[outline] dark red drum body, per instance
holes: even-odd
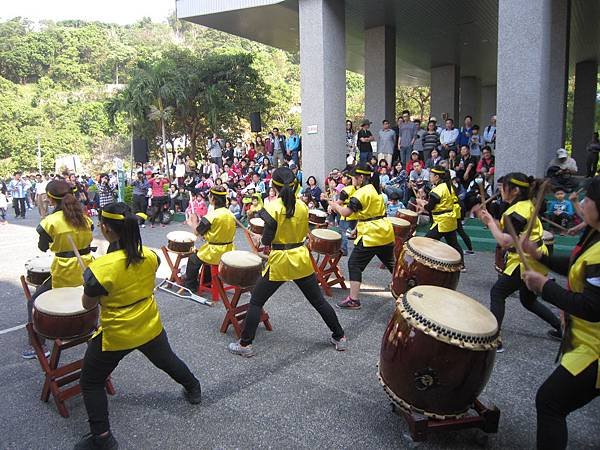
[[[310,249],[315,252],[326,255],[337,255],[341,250],[341,235],[337,232],[333,230],[315,228],[309,232],[309,241]]]
[[[446,244],[436,240],[424,237],[415,236],[408,240],[401,251],[397,260],[392,281],[392,295],[397,298],[413,287],[419,285],[431,285],[449,288],[454,290],[458,285],[461,271],[463,266],[460,254],[453,248]]]
[[[506,250],[505,250],[499,245],[497,245],[495,251],[495,262],[494,266],[496,271],[501,275],[506,267]]]
[[[418,286],[396,301],[397,307],[386,329],[381,346],[379,369],[379,378],[386,392],[395,404],[406,411],[416,412],[440,419],[459,417],[468,410],[484,388],[491,374],[499,341],[496,320],[489,310],[474,300],[455,291],[433,286]]]
[[[394,255],[396,259],[397,259],[402,248],[404,244],[411,236],[411,223],[404,219],[396,217],[388,217],[387,219],[392,223],[394,231],[395,236]]]
[[[310,223],[317,225],[325,224],[327,217],[327,213],[324,211],[317,209],[310,209],[308,219]]]
[[[193,251],[195,242],[197,240],[197,236],[191,232],[181,231],[174,231],[167,234],[167,239],[168,241],[167,248],[173,252],[178,253],[188,253]]]
[[[33,327],[37,334],[50,339],[72,339],[89,335],[97,328],[99,313],[99,307],[89,310],[85,310],[82,305],[83,287],[74,287],[56,288],[43,293],[34,301],[33,316]]]
[[[251,219],[250,219],[249,223],[250,231],[256,234],[262,235],[264,230],[264,220],[260,218],[256,217]]]
[[[396,217],[406,220],[411,223],[410,235],[412,236],[416,230],[418,221],[418,214],[414,211],[407,209],[399,209],[396,214]]]
[[[45,255],[41,256],[38,256],[29,260],[25,264],[25,268],[27,273],[26,280],[33,285],[38,286],[44,283],[51,275],[51,271],[52,257]]]
[[[255,285],[262,272],[262,259],[257,255],[251,252],[234,250],[223,254],[219,264],[219,278],[226,284],[243,288],[251,287]]]

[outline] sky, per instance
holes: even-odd
[[[47,20],[59,21],[69,19],[79,19],[89,21],[98,21],[122,24],[129,24],[134,23],[145,17],[149,17],[156,22],[165,22],[166,18],[175,8],[175,0],[0,0],[0,18],[4,20],[18,16],[25,17],[34,21]]]

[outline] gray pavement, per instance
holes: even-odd
[[[232,330],[225,336],[218,331],[225,312],[221,303],[209,308],[162,293],[157,294],[162,318],[173,348],[202,381],[203,404],[193,407],[182,399],[180,387],[136,352],[124,359],[112,376],[118,394],[108,399],[112,428],[122,448],[361,448],[411,448],[405,422],[391,411],[390,404],[376,377],[380,341],[395,304],[387,289],[389,274],[374,261],[365,272],[366,291],[361,311],[336,310],[350,340],[349,352],[337,353],[328,343],[328,330],[292,282],[283,286],[266,305],[274,330],[268,333],[260,325],[255,343],[257,356],[248,360],[227,353],[226,345],[234,339]],[[46,404],[39,399],[44,377],[36,360],[25,361],[19,356],[26,343],[25,330],[2,332],[26,322],[25,304],[18,280],[27,259],[38,254],[36,237],[37,213],[28,212],[28,218],[0,227],[0,343],[4,351],[0,353],[0,395],[2,399],[0,449],[67,449],[88,431],[86,413],[80,396],[67,401],[71,418],[60,418],[52,401]],[[482,444],[476,433],[468,431],[434,434],[421,448],[533,448],[535,440],[535,390],[553,370],[557,344],[546,337],[547,326],[512,299],[508,300],[504,331],[505,353],[499,355],[491,378],[482,396],[501,408],[500,431]],[[487,305],[490,288],[496,277],[490,252],[467,257],[468,272],[462,274],[459,290]],[[596,401],[569,417],[570,449],[600,448],[600,401]],[[165,242],[166,232],[185,228],[179,223],[163,228],[142,230],[146,245],[157,248]],[[82,355],[82,346],[65,354],[72,358]],[[346,293],[335,289],[332,302],[339,301]],[[238,248],[247,248],[238,231]],[[163,263],[158,276],[167,274]]]

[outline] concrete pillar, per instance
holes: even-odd
[[[345,165],[345,138],[344,131],[346,98],[345,91],[346,76],[345,51],[345,12],[344,3],[336,0],[303,0],[298,2],[299,10],[300,61],[301,79],[302,133],[303,172],[305,176],[314,175],[321,184],[331,169],[335,167],[342,169]]]
[[[473,118],[473,124],[477,124],[481,126],[480,106],[481,92],[481,83],[479,79],[475,77],[461,77],[460,82],[459,123],[462,124],[465,116],[470,114]]]
[[[396,36],[394,27],[384,26],[365,29],[364,37],[365,41],[365,105],[366,117],[375,123],[373,127],[377,131],[381,126],[382,119],[388,119],[393,125],[395,121],[395,105],[396,97],[395,93],[396,83]]]
[[[496,114],[496,102],[497,94],[496,85],[490,86],[483,86],[481,89],[481,102],[480,113],[481,121],[479,124],[482,128],[488,125],[490,120],[491,116]]]
[[[456,126],[460,126],[459,107],[459,67],[456,65],[448,65],[431,68],[431,115],[436,117],[440,126],[444,126],[442,118],[443,113],[447,113],[449,118],[453,118]]]
[[[584,61],[576,64],[575,73],[574,108],[573,115],[572,155],[576,160],[580,174],[585,174],[585,168],[587,156],[586,147],[590,140],[594,131],[598,72],[598,65],[597,61]]]
[[[567,0],[532,0],[525,2],[518,0],[504,0],[499,3],[498,35],[497,124],[496,172],[499,176],[517,170],[531,175],[542,176],[549,161],[563,143],[564,115],[566,94],[567,46],[567,25],[568,21]]]

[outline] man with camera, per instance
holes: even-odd
[[[134,214],[140,212],[146,214],[147,208],[147,199],[150,187],[149,181],[148,180],[152,178],[152,170],[146,169],[145,174],[140,171],[137,174],[137,178],[132,182],[133,192],[133,210]],[[145,221],[142,217],[140,221],[141,227],[145,227]]]

